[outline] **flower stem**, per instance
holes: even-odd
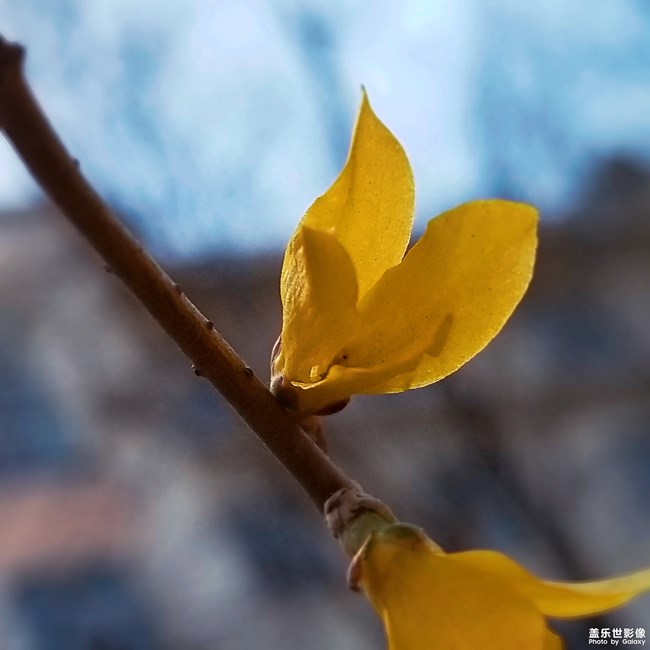
[[[118,220],[80,171],[78,162],[70,156],[38,104],[24,76],[24,50],[20,45],[8,42],[0,36],[0,127],[38,184],[95,249],[113,273],[118,276],[191,361],[197,374],[206,378],[226,399],[263,443],[302,487],[321,511],[328,498],[338,490],[353,487],[354,483],[302,431],[295,416],[286,411],[212,325]]]

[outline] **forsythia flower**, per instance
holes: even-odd
[[[272,364],[272,387],[287,405],[305,414],[332,411],[358,393],[391,393],[428,385],[452,373],[482,349],[497,334],[521,298],[530,281],[535,254],[537,213],[531,206],[500,200],[475,201],[455,208],[431,220],[422,238],[405,254],[413,224],[414,194],[412,171],[401,145],[374,114],[364,93],[347,162],[333,185],[309,207],[287,247],[281,278],[283,324],[279,347]]]
[[[394,524],[372,534],[356,555],[349,570],[351,585],[364,591],[383,621],[390,650],[562,650],[562,640],[546,627],[545,617],[571,618],[597,614],[619,606],[640,593],[650,589],[650,570],[602,581],[579,583],[548,582],[540,580],[503,554],[484,550],[446,554],[417,528],[406,524]]]

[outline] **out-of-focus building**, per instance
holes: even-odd
[[[13,650],[246,650],[253,648],[362,650],[381,647],[382,630],[364,599],[345,590],[345,562],[310,503],[217,394],[199,377],[166,336],[54,209],[46,206],[0,217],[0,646]],[[494,343],[454,376],[429,388],[400,395],[356,398],[346,410],[325,420],[331,454],[350,474],[391,505],[401,518],[419,523],[446,548],[493,547],[509,553],[534,570],[557,579],[582,579],[629,571],[650,561],[650,174],[622,159],[605,166],[573,215],[543,224],[536,278],[521,307]],[[280,326],[278,283],[280,256],[247,259],[225,256],[167,270],[260,376],[267,378],[269,353]],[[602,625],[648,626],[648,597],[608,617]],[[571,648],[586,647],[588,621],[563,627]]]

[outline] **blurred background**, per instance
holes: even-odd
[[[402,519],[420,524],[447,550],[483,547],[503,550],[546,578],[593,579],[650,565],[650,8],[645,0],[545,0],[534,4],[503,0],[337,2],[282,0],[204,2],[0,0],[0,32],[28,46],[28,76],[55,126],[89,178],[255,371],[266,380],[269,354],[282,322],[277,288],[283,246],[310,201],[327,188],[343,164],[363,82],[377,113],[406,147],[417,183],[417,232],[437,212],[471,198],[497,196],[535,203],[543,211],[537,274],[523,305],[489,348],[452,377],[433,387],[401,395],[357,398],[341,413],[325,420],[331,453],[349,473],[392,506]],[[3,139],[0,143],[0,647],[17,650],[246,650],[253,648],[369,650],[383,647],[383,631],[364,599],[345,590],[345,562],[308,500],[205,382],[40,193]],[[560,626],[570,648],[586,648],[589,627],[650,627],[649,596],[609,616]]]

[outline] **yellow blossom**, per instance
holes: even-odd
[[[393,524],[371,534],[353,560],[350,571],[352,586],[363,590],[383,621],[390,650],[562,650],[562,640],[547,627],[546,617],[571,618],[593,615],[618,607],[640,593],[650,590],[650,570],[601,581],[580,583],[549,582],[538,579],[508,557],[498,552],[481,550],[446,554],[416,527],[404,524]]]
[[[280,345],[272,364],[273,386],[277,395],[291,395],[292,407],[306,414],[324,412],[347,400],[352,394],[398,392],[430,384],[452,373],[482,349],[497,334],[521,298],[530,281],[535,254],[537,213],[531,206],[500,200],[484,200],[463,204],[431,220],[420,240],[405,254],[410,239],[414,208],[414,188],[411,168],[402,146],[373,113],[364,91],[347,162],[333,185],[311,205],[292,236],[285,254],[281,280],[283,323]]]

